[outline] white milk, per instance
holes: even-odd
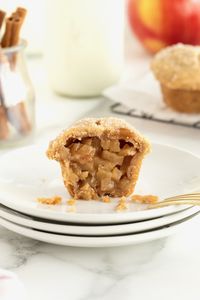
[[[49,0],[47,11],[47,29],[46,34],[47,38],[46,51],[46,59],[49,78],[52,88],[57,92],[65,95],[80,96],[92,96],[101,94],[102,90],[107,87],[118,81],[123,68],[123,53],[124,13],[124,0]]]

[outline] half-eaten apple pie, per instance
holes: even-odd
[[[57,160],[60,164],[62,172],[64,183],[70,194],[77,199],[98,199],[104,196],[117,197],[128,196],[133,192],[139,173],[142,161],[144,157],[150,150],[150,143],[143,137],[131,126],[124,121],[116,118],[89,118],[78,121],[70,128],[61,133],[55,140],[51,142],[47,151],[47,156],[51,159]]]

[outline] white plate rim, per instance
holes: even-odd
[[[197,212],[200,211],[200,207],[191,207],[179,212],[166,216],[150,220],[140,221],[141,222],[132,223],[105,225],[91,225],[91,224],[87,226],[78,224],[74,224],[56,223],[44,222],[38,218],[38,220],[31,220],[25,215],[15,212],[8,208],[4,208],[0,207],[0,217],[11,222],[30,228],[57,233],[69,234],[83,236],[89,235],[87,236],[115,235],[125,233],[133,233],[146,230],[153,229],[176,222],[188,217]]]
[[[190,206],[179,206],[181,207],[174,206],[170,206],[162,208],[151,209],[147,211],[143,210],[131,212],[113,213],[100,214],[74,213],[60,212],[37,208],[37,210],[32,210],[32,208],[19,202],[16,203],[12,200],[6,199],[6,201],[0,197],[0,203],[10,208],[23,213],[27,214],[31,216],[40,217],[46,219],[56,220],[61,221],[66,221],[71,222],[76,224],[77,220],[81,223],[102,224],[108,223],[112,224],[113,223],[121,223],[133,221],[139,221],[147,219],[150,219],[178,212],[183,210],[187,207],[189,208]],[[169,145],[160,143],[152,142],[152,145],[164,147],[178,151],[180,151],[184,153],[192,156],[193,158],[200,159],[200,157],[187,150]],[[1,156],[0,160],[14,151],[14,152],[17,150],[12,150],[7,153]],[[36,145],[29,146],[23,147],[23,149],[33,147],[39,147]],[[103,221],[102,218],[102,214],[103,216]],[[142,216],[145,214],[146,216]]]
[[[125,246],[133,244],[138,244],[142,243],[156,240],[162,238],[167,237],[181,229],[185,228],[187,223],[193,219],[196,215],[190,217],[192,218],[182,221],[177,224],[165,227],[160,229],[156,229],[149,232],[117,236],[97,237],[69,236],[71,235],[58,235],[32,229],[13,223],[2,218],[0,218],[0,224],[9,230],[24,236],[47,243],[65,246],[82,247],[93,247],[91,248],[100,247],[108,247]]]

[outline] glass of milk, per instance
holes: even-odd
[[[123,67],[124,22],[124,0],[49,0],[47,10],[46,50],[45,52],[46,64],[50,82],[53,90],[60,94],[76,97],[87,97],[98,96],[107,87],[115,83],[119,80]]]

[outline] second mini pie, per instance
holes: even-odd
[[[154,74],[160,83],[164,101],[169,106],[176,111],[180,112],[191,113],[200,113],[200,46],[195,46],[179,44],[172,46],[168,47],[162,50],[156,54],[152,62],[151,67]]]
[[[57,160],[60,164],[62,172],[64,183],[69,192],[74,198],[81,199],[97,199],[106,195],[113,197],[129,196],[133,191],[138,178],[141,165],[143,158],[150,150],[150,143],[131,126],[124,121],[116,118],[91,118],[81,120],[76,123],[70,128],[61,133],[55,140],[50,143],[47,153],[49,158]]]

